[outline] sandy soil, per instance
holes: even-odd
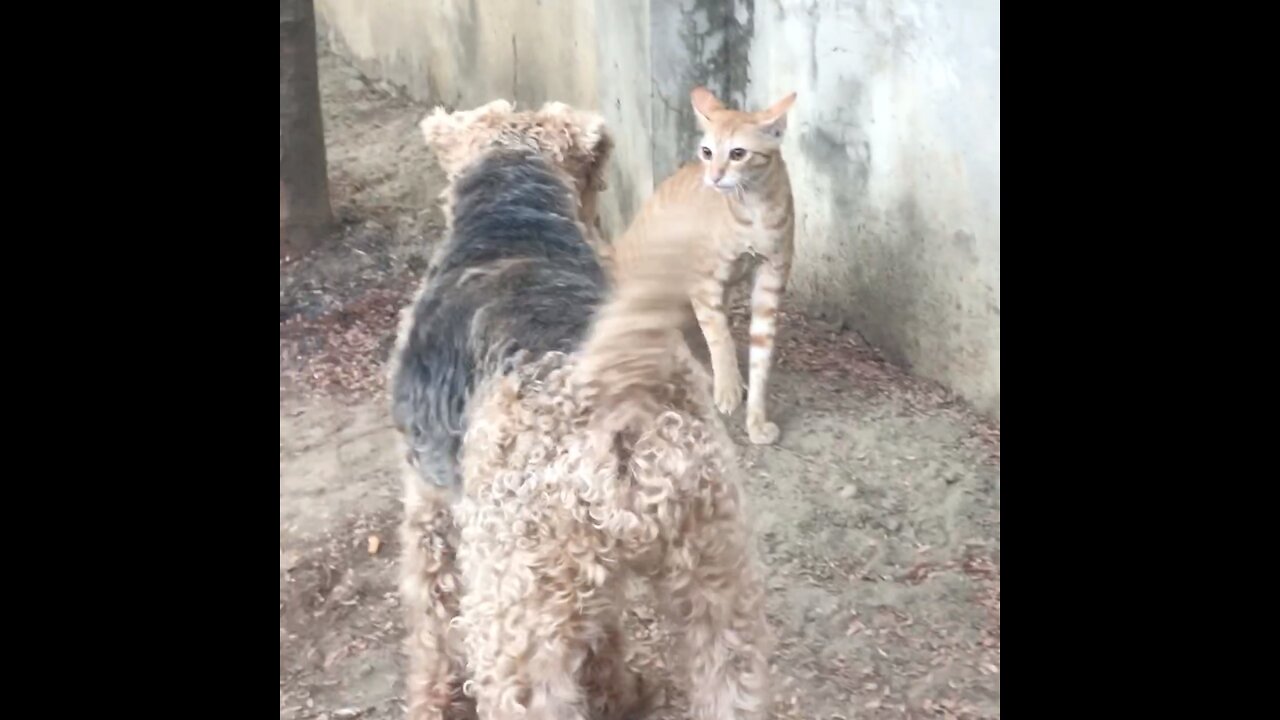
[[[779,718],[999,718],[999,436],[995,429],[937,388],[896,371],[856,337],[792,314],[785,316],[771,406],[784,434],[779,447],[759,448],[746,444],[740,415],[730,420],[748,476],[748,490],[770,586],[769,615],[778,633],[776,713]],[[280,709],[282,718],[399,718],[403,713],[400,642],[402,626],[395,590],[396,528],[399,506],[393,435],[379,388],[398,308],[406,301],[442,224],[435,202],[442,181],[415,128],[425,109],[367,82],[343,62],[325,52],[320,68],[334,197],[345,225],[329,245],[302,261],[281,268]],[[679,688],[652,654],[636,659],[652,681],[669,689],[654,718],[681,718]],[[661,626],[642,602],[629,611],[632,632],[661,646]]]

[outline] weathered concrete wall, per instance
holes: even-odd
[[[323,0],[315,0],[320,30],[337,50],[347,56],[367,75],[396,84],[418,99],[464,109],[501,97],[531,107],[552,99],[601,111],[614,131],[617,146],[610,179],[611,191],[601,197],[605,231],[618,232],[651,190],[653,182],[649,146],[650,101],[646,78],[649,72],[648,0]]]
[[[796,192],[798,216],[794,292],[808,307],[845,320],[915,372],[944,382],[998,418],[1000,401],[1000,73],[999,0],[872,1],[830,0],[756,2],[747,104],[761,106],[791,91],[798,91],[785,151]]]
[[[999,417],[999,0],[316,0],[322,27],[365,71],[403,86],[419,98],[465,107],[503,96],[534,105],[553,98],[603,111],[620,146],[604,211],[606,231],[619,231],[658,182],[693,155],[697,134],[687,96],[692,86],[703,83],[736,106],[760,107],[797,90],[784,151],[796,190],[797,258],[788,304],[844,321],[917,373],[943,382],[993,415]]]
[[[650,33],[653,63],[651,75],[653,112],[652,137],[654,176],[659,182],[694,157],[700,133],[689,98],[691,89],[699,85],[705,86],[726,102],[738,107],[744,102],[752,37],[750,3],[739,0],[653,0],[650,9]]]

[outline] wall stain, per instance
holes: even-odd
[[[655,70],[652,81],[656,115],[667,114],[662,123],[655,123],[655,128],[665,124],[675,132],[674,142],[670,148],[653,147],[655,179],[665,178],[690,159],[702,133],[689,100],[689,92],[697,85],[705,86],[728,105],[743,109],[750,80],[750,49],[755,30],[755,0],[687,0],[671,9],[664,5],[651,7],[651,33],[654,38],[665,37],[673,28],[678,41],[679,57],[662,57],[660,46],[655,46]],[[673,11],[675,16],[661,14]]]
[[[846,237],[813,244],[806,243],[803,225],[798,223],[797,252],[804,252],[806,247],[825,247],[830,255],[821,259],[822,272],[810,274],[808,295],[821,316],[859,326],[866,323],[868,317],[862,297],[866,282],[860,281],[860,273],[866,266],[863,247],[868,231],[867,220],[868,186],[873,158],[870,144],[862,127],[860,111],[864,98],[863,85],[854,78],[841,79],[837,91],[841,100],[839,118],[819,118],[799,128],[798,146],[807,164],[826,179],[827,193],[811,193],[797,199],[797,210],[802,220],[806,203],[826,201],[828,215]]]

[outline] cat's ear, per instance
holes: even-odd
[[[710,120],[710,115],[724,107],[722,103],[705,87],[698,86],[691,93],[692,105],[699,123],[705,129]]]
[[[761,131],[768,136],[777,139],[781,139],[787,126],[787,113],[795,101],[797,96],[796,92],[792,92],[765,110],[757,113],[758,120],[757,124]]]

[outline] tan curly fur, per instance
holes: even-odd
[[[598,194],[607,189],[605,174],[614,144],[601,117],[558,102],[545,103],[538,111],[516,112],[514,103],[499,99],[469,111],[450,112],[437,107],[419,125],[428,146],[434,149],[439,164],[450,182],[481,153],[495,147],[527,147],[542,154],[567,173],[572,180],[579,199],[580,216],[593,248],[603,257],[610,257],[611,249],[601,238],[598,211]],[[445,216],[449,217],[449,189],[445,188],[442,197]]]
[[[507,372],[486,376],[471,393],[460,460],[462,488],[440,488],[424,483],[417,469],[406,467],[401,591],[408,614],[408,716],[413,720],[457,718],[552,720],[621,720],[641,710],[642,683],[625,668],[625,640],[620,624],[627,582],[649,583],[682,651],[692,719],[701,720],[763,718],[769,706],[767,660],[769,645],[762,584],[746,523],[734,449],[711,398],[711,380],[679,335],[690,278],[678,271],[695,235],[693,218],[674,218],[669,225],[654,228],[647,254],[597,313],[590,331],[577,350],[518,359]],[[607,136],[600,118],[559,105],[534,113],[517,113],[500,100],[466,114],[437,112],[423,122],[423,133],[452,180],[494,147],[531,147],[553,160],[581,192],[603,171],[604,159],[593,153]],[[414,321],[406,310],[396,347],[403,348]]]

